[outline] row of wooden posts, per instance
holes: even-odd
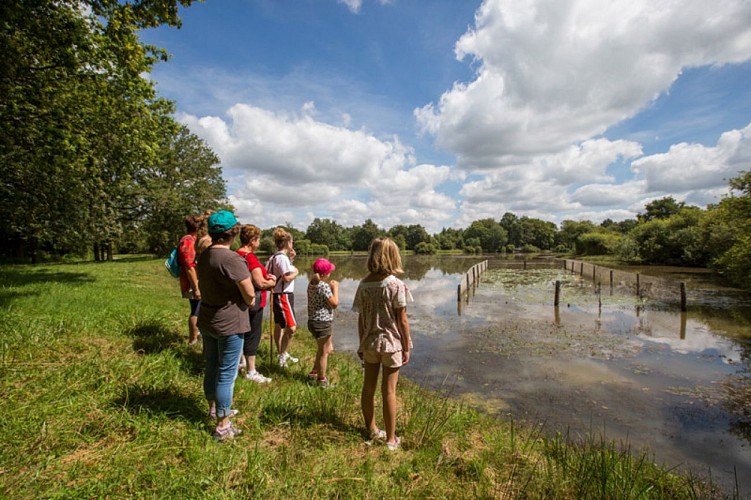
[[[462,297],[465,293],[468,294],[470,289],[474,289],[479,283],[482,273],[487,270],[488,265],[488,261],[486,260],[472,266],[469,270],[464,273],[457,289],[457,299],[460,304],[462,300]]]
[[[609,285],[612,291],[615,284],[614,279],[615,270],[593,264],[586,264],[587,266],[591,266],[592,271],[591,274],[593,282],[597,285],[599,292],[603,283],[597,279],[598,275],[602,276],[606,272],[609,279]],[[563,268],[574,273],[578,273],[580,276],[585,277],[585,262],[577,261],[569,259],[563,259]],[[687,312],[687,292],[685,282],[678,282],[677,285],[680,298],[680,308],[681,312]],[[619,273],[624,273],[633,276],[633,280],[637,297],[642,297],[641,274],[619,271]],[[555,294],[554,305],[558,307],[560,296],[560,281],[556,281],[555,286]],[[675,286],[675,281],[670,284]]]
[[[469,299],[469,291],[475,289],[478,285],[481,278],[481,274],[487,270],[489,261],[485,260],[472,266],[463,276],[457,288],[457,298],[459,305],[462,301],[462,297],[466,294],[467,300]],[[615,284],[614,278],[615,270],[592,264],[586,264],[587,266],[591,266],[593,283],[597,286],[598,293],[601,292],[602,280],[598,281],[597,277],[607,273],[609,280],[609,285],[612,291]],[[574,273],[578,272],[581,276],[585,275],[585,262],[563,259],[563,268]],[[680,297],[680,311],[687,312],[686,284],[680,281],[678,285]],[[555,286],[554,306],[558,307],[560,303],[561,293],[561,281],[556,279]],[[641,281],[641,277],[639,273],[627,273],[634,276],[636,292],[637,297],[642,297]],[[525,260],[522,268],[527,269],[527,261]]]

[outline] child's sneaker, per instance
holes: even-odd
[[[246,373],[245,378],[259,384],[263,384],[270,383],[272,379],[264,376],[257,371],[255,371]]]
[[[225,428],[216,427],[213,436],[217,441],[221,442],[227,440],[234,439],[235,436],[241,434],[242,432],[241,430],[235,427],[231,423]]]
[[[317,379],[318,375],[317,371],[316,370],[312,370],[312,371],[308,373],[307,377],[310,379]]]
[[[292,363],[295,364],[299,362],[299,359],[294,357],[290,354],[289,353],[285,353],[287,360]]]
[[[331,386],[328,379],[324,378],[325,379],[317,379],[317,385],[322,388],[327,388],[331,387]]]
[[[277,357],[278,362],[278,366],[281,368],[286,368],[287,366],[287,354],[285,353],[283,354],[279,354]]]
[[[387,449],[390,451],[396,451],[400,449],[400,439],[399,437],[395,437],[395,441],[393,443],[389,442],[386,443]]]
[[[386,431],[381,429],[377,429],[377,430],[372,432],[370,436],[371,440],[374,441],[385,442],[386,440],[387,434],[386,436]]]

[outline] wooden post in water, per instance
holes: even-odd
[[[560,280],[556,280],[555,283],[555,287],[554,306],[557,308],[559,306],[560,298],[560,287],[561,283]]]
[[[641,297],[640,292],[640,274],[638,273],[636,273],[636,293],[637,297]]]
[[[680,285],[680,310],[685,313],[687,311],[686,290],[686,286],[685,282],[681,282]]]
[[[523,269],[526,270],[527,268],[527,261],[525,258],[523,261]]]
[[[597,283],[596,282],[597,266],[595,265],[593,265],[593,282]]]
[[[614,271],[611,269],[609,273],[610,286],[612,290],[614,283]]]
[[[580,265],[580,274],[583,278],[584,274],[584,265],[583,261]]]

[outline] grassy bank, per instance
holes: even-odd
[[[465,497],[529,498],[705,498],[720,495],[696,478],[680,476],[656,467],[646,457],[595,439],[572,443],[564,436],[544,437],[539,430],[491,418],[405,381],[400,382],[398,429],[403,438],[403,450],[394,454],[366,440],[359,410],[360,366],[346,354],[334,353],[329,369],[334,388],[325,390],[309,385],[305,375],[311,366],[315,347],[307,332],[300,332],[294,352],[302,362],[286,372],[267,366],[268,335],[261,346],[261,369],[275,380],[264,387],[237,379],[234,405],[242,412],[234,422],[245,431],[236,441],[220,444],[212,440],[202,393],[202,361],[199,349],[185,345],[187,303],[180,299],[176,281],[168,277],[160,259],[127,258],[111,263],[88,263],[41,266],[5,266],[0,269],[0,391],[4,412],[0,424],[0,496],[10,498],[66,497],[299,498]]]

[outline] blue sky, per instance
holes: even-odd
[[[386,229],[398,224],[421,224],[434,233],[445,227],[465,228],[474,220],[489,217],[498,220],[506,211],[552,221],[632,218],[651,200],[667,196],[703,207],[727,194],[727,180],[751,168],[751,4],[746,0],[609,0],[424,0],[209,0],[181,10],[182,29],[160,28],[142,33],[143,41],[165,48],[173,57],[150,74],[161,95],[177,102],[177,119],[206,141],[220,157],[231,200],[241,221],[267,227],[288,222],[303,230],[316,217],[333,219],[346,226],[362,224],[368,217]]]

